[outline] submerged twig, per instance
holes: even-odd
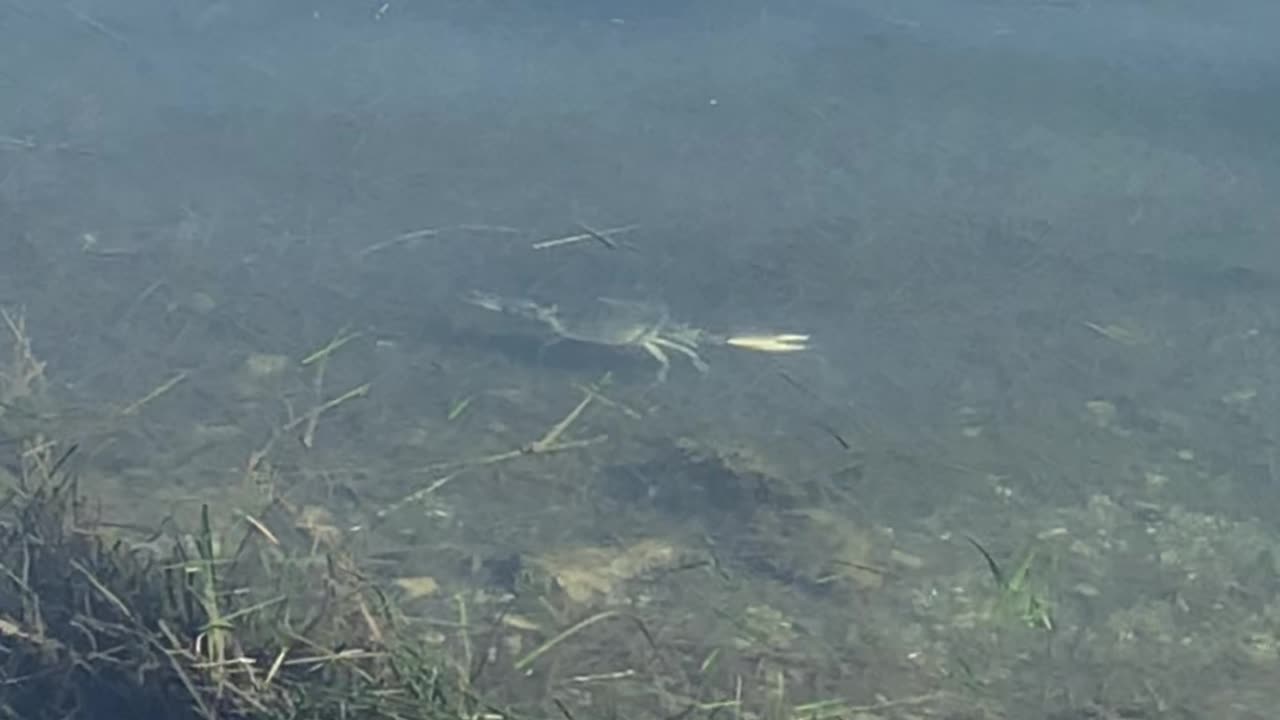
[[[579,223],[579,225],[583,232],[557,238],[540,241],[532,244],[531,248],[535,250],[542,250],[592,240],[599,242],[611,249],[617,249],[617,243],[611,240],[612,236],[629,232],[639,227],[635,224],[617,227],[599,231],[593,230]]]
[[[656,650],[657,646],[653,636],[645,624],[640,618],[628,613],[618,610],[607,610],[595,614],[583,619],[567,628],[518,660],[514,664],[514,669],[519,672],[525,671],[542,656],[549,652],[569,638],[596,623],[614,618],[623,618],[633,622],[650,646]]]
[[[294,419],[286,424],[283,429],[286,431],[290,431],[305,423],[310,423],[321,414],[335,407],[348,401],[366,396],[371,388],[371,383],[365,383],[346,392],[319,405],[303,415]]]
[[[561,440],[560,438],[579,417],[597,395],[584,389],[584,397],[567,415],[554,425],[540,438],[512,450],[472,459],[439,463],[427,466],[421,470],[429,472],[450,469],[490,465],[503,462],[527,455],[540,455],[585,447],[603,442],[608,435],[602,434],[579,440]]]
[[[488,232],[506,234],[513,234],[522,232],[517,228],[497,225],[475,224],[462,224],[450,226],[431,227],[405,232],[388,239],[374,243],[364,248],[356,256],[362,259],[370,255],[401,245],[410,245],[419,240],[431,237],[436,237],[446,232]]]
[[[409,504],[423,500],[440,488],[452,481],[460,473],[454,472],[437,479],[428,485],[405,496],[399,500],[379,510],[374,514],[378,518],[384,518]]]
[[[161,384],[141,398],[121,410],[119,415],[133,415],[145,405],[155,400],[171,390],[188,377],[189,372],[183,371]]]
[[[335,352],[350,342],[361,337],[362,333],[358,331],[350,332],[343,330],[338,333],[331,341],[321,348],[311,353],[300,361],[301,366],[307,366],[326,359]]]

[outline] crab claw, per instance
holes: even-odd
[[[782,333],[778,334],[745,335],[733,336],[726,339],[726,344],[736,347],[760,352],[779,353],[797,352],[807,350],[810,336],[806,334]]]

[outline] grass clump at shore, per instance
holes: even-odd
[[[248,517],[225,546],[205,506],[190,533],[174,530],[170,520],[152,537],[131,540],[117,527],[95,516],[68,466],[73,450],[29,441],[19,447],[20,477],[0,503],[0,716],[28,720],[123,718],[436,718],[463,712],[452,700],[461,695],[433,654],[397,641],[394,611],[344,556],[292,557],[264,524]]]

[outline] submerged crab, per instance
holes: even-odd
[[[559,339],[604,346],[642,348],[659,364],[657,382],[665,382],[671,364],[667,351],[674,351],[687,357],[693,366],[701,372],[706,372],[710,366],[699,356],[696,348],[701,341],[724,342],[728,340],[671,320],[665,307],[656,304],[602,297],[582,307],[567,312],[556,305],[542,305],[527,299],[507,298],[488,293],[472,292],[466,298],[467,302],[489,310],[542,323]]]
[[[603,297],[568,312],[556,305],[543,305],[527,299],[503,297],[489,293],[474,291],[465,298],[467,302],[486,309],[541,323],[551,331],[555,339],[612,347],[637,347],[646,351],[659,365],[657,382],[665,382],[671,363],[666,351],[674,351],[687,357],[696,369],[705,373],[709,367],[696,350],[701,343],[714,344],[767,353],[790,353],[808,349],[809,334],[769,333],[726,336],[714,334],[671,319],[664,305]]]

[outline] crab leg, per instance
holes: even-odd
[[[666,382],[667,377],[670,366],[670,360],[664,351],[655,342],[650,341],[640,344],[660,365],[656,381],[660,384]]]
[[[656,337],[651,339],[649,344],[665,347],[676,351],[687,356],[697,370],[704,373],[709,370],[709,365],[698,355],[696,351],[689,346],[660,337]]]

